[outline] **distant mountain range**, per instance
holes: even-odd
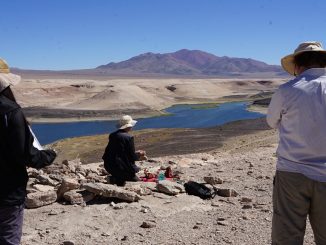
[[[18,73],[33,74],[58,74],[75,75],[108,76],[156,76],[163,77],[167,76],[172,77],[247,77],[245,76],[259,77],[288,76],[279,65],[269,65],[263,62],[252,59],[242,58],[233,58],[225,56],[219,57],[209,53],[198,50],[191,50],[183,49],[173,53],[158,54],[149,52],[131,58],[127,60],[116,63],[112,62],[105,65],[101,65],[93,69],[62,71],[39,71],[23,70],[17,69]]]
[[[198,50],[191,50],[183,49],[176,52],[163,54],[145,53],[131,58],[125,61],[114,63],[112,62],[106,65],[101,65],[95,69],[105,73],[118,74],[149,74],[187,76],[191,75],[200,76],[228,76],[255,73],[268,73],[278,75],[285,75],[285,73],[280,66],[274,65],[269,65],[263,62],[251,59],[239,58],[232,58],[225,56],[219,57],[209,53]]]

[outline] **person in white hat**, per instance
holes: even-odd
[[[316,244],[326,244],[326,129],[326,53],[320,42],[311,41],[300,44],[293,54],[285,56],[281,61],[284,70],[296,77],[280,86],[273,96],[268,109],[267,122],[271,127],[279,129],[279,145],[277,151],[277,161],[273,192],[272,244],[303,244],[307,217],[308,216],[314,233]]]
[[[146,152],[142,150],[136,151],[135,152],[134,139],[129,133],[138,121],[133,120],[131,116],[127,115],[123,115],[117,124],[118,130],[113,133],[109,135],[109,141],[102,158],[104,161],[104,166],[107,171],[112,175],[110,182],[119,186],[123,186],[126,181],[137,181],[140,179],[135,175],[140,169],[135,163],[135,161],[142,160],[146,159]]]
[[[20,107],[17,103],[11,87],[19,83],[21,77],[11,73],[7,63],[2,59],[0,59],[0,244],[7,244],[16,245],[20,244],[22,234],[23,216],[25,198],[27,194],[26,189],[28,178],[26,167],[41,168],[51,164],[54,160],[57,154],[52,150],[39,150],[33,146],[34,139],[24,115]]]

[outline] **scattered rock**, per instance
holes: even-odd
[[[43,171],[42,170],[38,170],[33,168],[29,168],[28,171],[29,178],[30,177],[34,178],[38,177],[38,176],[43,174]]]
[[[95,195],[95,194],[90,192],[86,190],[70,190],[72,191],[65,192],[63,196],[65,200],[71,203],[72,204],[79,204],[86,203],[94,199]]]
[[[240,202],[245,203],[247,203],[252,202],[252,198],[244,197],[243,196],[240,200]]]
[[[76,159],[74,160],[65,160],[61,163],[66,166],[67,166],[68,172],[73,173],[75,173],[77,168],[78,169],[79,169],[81,165],[80,159]]]
[[[228,224],[228,222],[226,221],[218,221],[217,224],[223,226],[227,226]]]
[[[72,241],[65,241],[61,244],[64,245],[74,245],[76,244]]]
[[[122,205],[115,205],[113,208],[113,209],[118,210],[122,209],[125,207]]]
[[[78,180],[70,178],[64,178],[57,192],[58,197],[58,201],[59,200],[63,197],[64,193],[69,191],[71,190],[78,189],[80,187],[80,183],[79,185]]]
[[[160,192],[170,195],[176,195],[180,193],[184,193],[185,191],[185,190],[184,186],[178,183],[166,180],[162,180],[164,181],[159,181],[157,185],[157,190]]]
[[[224,197],[235,197],[239,194],[233,189],[220,189],[217,191],[217,195]]]
[[[205,176],[204,179],[205,182],[212,185],[221,184],[223,183],[223,180],[221,178],[209,176]]]
[[[59,183],[61,183],[63,179],[63,177],[61,175],[57,174],[49,174],[49,177],[54,180],[58,182]]]
[[[34,187],[33,188],[38,191],[43,192],[54,191],[54,187],[52,186],[46,185],[36,184],[32,186]]]
[[[148,208],[142,207],[140,211],[144,213],[148,213]]]
[[[141,196],[149,195],[151,194],[153,193],[151,192],[156,190],[156,183],[152,182],[143,182],[145,183],[137,182],[126,182],[126,185],[124,186],[125,190],[131,191],[136,193]]]
[[[121,238],[121,241],[125,241],[128,240],[128,236],[123,236],[125,237]]]
[[[244,204],[246,205],[243,205],[242,209],[252,209],[253,206],[249,204]]]
[[[39,175],[35,178],[39,181],[40,184],[46,185],[55,186],[59,184],[60,183],[56,181],[51,179],[49,176],[45,175]]]
[[[140,227],[145,228],[152,228],[156,227],[156,225],[155,221],[144,221]]]
[[[152,163],[158,163],[158,161],[154,159],[147,159],[147,162]]]
[[[47,192],[40,192],[30,193],[28,194],[26,199],[25,204],[27,208],[36,208],[40,207],[54,203],[57,199],[57,193],[54,191],[49,191]]]
[[[140,200],[140,199],[139,195],[133,192],[125,190],[123,188],[115,186],[116,185],[110,185],[102,183],[87,183],[83,185],[83,188],[97,195],[101,195],[105,197],[109,197],[116,198],[129,202],[134,202]]]
[[[219,202],[213,201],[211,204],[212,207],[220,207],[221,205]]]
[[[51,210],[48,214],[49,215],[58,215],[59,213],[59,212],[55,210]]]

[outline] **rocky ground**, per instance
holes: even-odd
[[[233,128],[246,128],[245,132],[236,131],[232,132],[232,124],[224,126],[220,132],[220,142],[212,149],[207,147],[212,141],[201,142],[204,152],[189,154],[194,146],[190,140],[196,141],[196,137],[189,140],[188,154],[185,149],[182,155],[175,155],[171,148],[171,155],[159,155],[158,151],[153,151],[156,157],[139,163],[142,169],[147,168],[153,171],[170,166],[174,172],[179,174],[180,181],[172,186],[163,182],[160,187],[155,183],[128,183],[123,189],[106,183],[106,176],[101,163],[80,164],[79,160],[59,162],[44,171],[30,171],[31,180],[29,189],[30,193],[28,203],[30,210],[26,208],[22,244],[152,244],[270,244],[270,235],[272,215],[272,185],[276,159],[277,133],[273,130],[269,130],[265,127],[258,127],[263,121],[246,122],[233,124]],[[203,200],[198,197],[187,195],[181,184],[189,180],[212,183],[221,192],[211,200]],[[313,237],[310,227],[308,227],[305,244],[313,244]],[[256,130],[250,130],[247,125],[251,125]],[[52,193],[46,198],[44,193]]]

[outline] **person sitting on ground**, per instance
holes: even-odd
[[[113,133],[109,135],[109,141],[102,158],[104,161],[104,166],[107,171],[112,175],[110,182],[122,187],[125,183],[125,181],[137,181],[140,179],[135,175],[140,169],[135,163],[135,161],[142,160],[146,160],[146,152],[142,150],[136,151],[135,152],[134,139],[129,133],[138,121],[133,120],[131,116],[125,114],[118,122],[117,126],[118,130]]]

